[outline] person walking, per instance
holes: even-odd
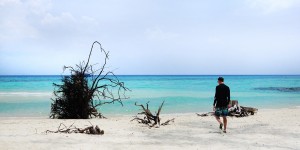
[[[218,121],[220,130],[222,130],[224,125],[224,129],[223,132],[226,133],[227,125],[227,123],[228,107],[230,100],[230,88],[226,85],[224,83],[224,79],[223,77],[219,77],[218,80],[218,86],[216,86],[215,97],[214,96],[213,110],[215,113],[216,120]],[[223,119],[223,124],[220,118],[221,116]]]

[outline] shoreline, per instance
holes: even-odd
[[[213,116],[200,117],[193,113],[165,114],[161,114],[162,122],[168,119],[175,118],[175,122],[170,125],[150,129],[146,126],[131,120],[133,115],[110,116],[106,119],[52,119],[36,117],[0,117],[0,144],[3,149],[152,149],[156,148],[163,149],[240,149],[300,149],[300,123],[298,120],[300,117],[300,105],[294,107],[275,109],[260,109],[256,115],[240,118],[228,117],[228,133],[222,135],[218,129],[218,125]],[[82,128],[90,125],[89,122],[100,127],[106,133],[102,136],[96,135],[52,133],[45,134],[44,131],[49,130],[56,130],[61,122],[68,126],[73,123],[77,127]]]
[[[300,109],[300,105],[295,105],[297,106],[285,106],[281,107],[277,106],[272,108],[258,108],[258,114],[261,111],[268,111],[284,109]],[[35,119],[33,118],[40,119],[52,119],[48,117],[50,116],[1,116],[0,114],[0,120],[4,118],[14,118],[18,119],[23,118],[28,118]],[[164,113],[163,110],[161,115],[172,116],[172,115],[176,116],[180,115],[195,115],[197,113],[201,114],[202,113],[208,113],[204,111],[194,112],[190,112],[168,113]],[[132,117],[136,115],[137,114],[112,114],[111,112],[107,114],[108,115],[102,114],[106,117],[112,118],[117,117]],[[93,119],[98,119],[96,118],[90,118]]]

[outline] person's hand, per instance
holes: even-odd
[[[215,105],[214,107],[213,105],[213,111],[217,110],[216,109]]]

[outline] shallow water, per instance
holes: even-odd
[[[119,79],[125,83],[132,91],[127,93],[130,99],[124,100],[123,107],[118,103],[103,106],[100,108],[102,113],[107,114],[134,114],[139,111],[138,107],[134,106],[134,102],[145,103],[150,100],[150,107],[157,108],[164,99],[165,103],[163,109],[163,113],[205,112],[211,110],[214,94],[218,76],[119,76]],[[300,86],[300,76],[291,76],[282,75],[278,76],[224,76],[225,82],[231,89],[231,99],[239,100],[240,104],[246,106],[251,106],[259,108],[275,108],[295,106],[300,105],[300,91],[298,90]],[[52,93],[54,88],[52,82],[60,83],[61,76],[0,76],[0,116],[47,116],[50,111]]]

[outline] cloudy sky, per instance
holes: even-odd
[[[98,40],[106,50],[110,52],[109,68],[119,74],[215,74],[219,75],[230,74],[300,74],[300,0],[190,0],[186,1],[166,0],[72,0],[0,0],[0,75],[15,74],[48,74],[61,74],[63,65],[72,65],[86,59],[92,42]],[[101,63],[102,58],[98,50],[93,53],[93,61]]]

